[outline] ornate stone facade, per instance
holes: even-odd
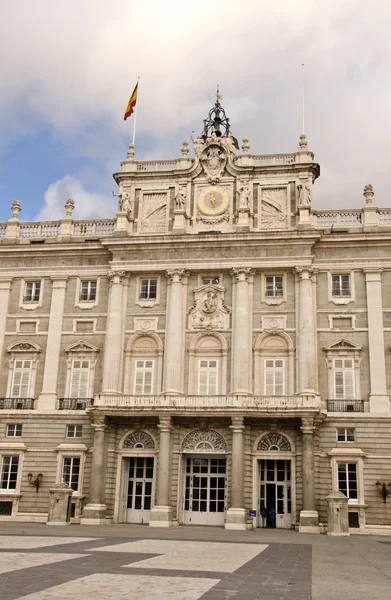
[[[391,526],[391,521],[374,482],[390,480],[391,298],[391,210],[375,207],[373,186],[364,186],[365,205],[361,209],[315,211],[312,204],[319,168],[303,134],[297,152],[266,156],[250,155],[249,138],[243,138],[242,153],[218,99],[200,136],[194,139],[194,157],[184,141],[179,159],[138,162],[132,146],[115,178],[119,186],[118,212],[114,218],[96,221],[73,221],[74,200],[65,198],[65,216],[57,223],[20,223],[20,201],[13,202],[10,221],[0,225],[0,519],[47,521],[50,490],[63,481],[72,487],[72,520],[87,523],[148,522],[155,526],[195,523],[243,529],[250,525],[249,509],[257,510],[256,526],[263,526],[260,510],[276,508],[277,526],[315,532],[327,529],[327,495],[338,489],[347,495],[350,531],[370,532]],[[41,474],[38,491],[31,485]]]

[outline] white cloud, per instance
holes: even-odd
[[[104,218],[109,218],[113,217],[116,210],[117,204],[114,198],[106,198],[97,194],[91,193],[85,190],[81,182],[71,175],[66,175],[61,179],[50,185],[45,194],[44,199],[45,204],[36,217],[36,219],[45,221],[52,220],[57,220],[65,215],[65,211],[64,206],[66,199],[71,198],[75,201],[75,207],[73,214],[73,219]]]
[[[315,0],[281,0],[277,3],[255,0],[240,3],[235,0],[199,0],[196,4],[179,0],[69,0],[64,4],[48,0],[14,0],[4,5],[0,27],[0,77],[3,85],[0,100],[0,127],[2,131],[2,145],[24,135],[23,120],[28,120],[29,134],[41,125],[50,126],[58,138],[67,143],[76,156],[85,155],[94,165],[94,152],[107,153],[108,158],[123,147],[123,157],[132,132],[132,122],[123,123],[123,112],[138,75],[141,75],[138,111],[137,151],[139,158],[178,156],[182,139],[188,138],[193,129],[198,133],[212,103],[216,82],[220,85],[234,134],[239,138],[248,135],[253,153],[290,152],[296,148],[301,126],[300,89],[301,63],[305,63],[307,132],[310,145],[321,165],[323,175],[315,186],[315,202],[318,207],[355,206],[365,184],[373,182],[379,206],[389,204],[388,189],[391,90],[389,74],[391,70],[391,47],[388,40],[391,6],[387,0],[378,0],[373,5],[365,0],[330,0],[326,3]],[[107,185],[96,167],[95,188]]]

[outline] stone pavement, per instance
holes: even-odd
[[[346,538],[332,538],[322,535],[308,535],[282,530],[226,531],[222,528],[200,527],[182,527],[163,529],[134,525],[48,527],[44,525],[1,522],[0,527],[0,600],[198,600],[343,600],[391,600],[391,539],[385,537],[353,536]]]

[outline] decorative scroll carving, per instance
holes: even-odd
[[[288,222],[287,209],[287,191],[285,187],[279,188],[266,188],[262,189],[261,198],[261,228],[274,229],[286,227]]]
[[[262,437],[258,444],[257,449],[259,451],[291,451],[291,445],[288,439],[280,433],[272,432]]]
[[[129,435],[128,435],[123,444],[123,448],[138,449],[155,449],[155,444],[153,438],[149,434],[144,431],[135,431]]]
[[[202,430],[198,429],[187,434],[182,443],[182,452],[207,453],[226,453],[228,448],[225,438],[218,432],[214,430]]]
[[[140,230],[144,233],[162,233],[166,231],[166,217],[167,193],[144,193],[142,200],[142,213]]]
[[[229,329],[229,316],[231,309],[225,304],[224,297],[224,288],[214,285],[206,285],[194,290],[194,305],[188,310],[189,318],[189,329],[205,329],[209,330],[218,329]]]

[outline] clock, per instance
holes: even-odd
[[[198,197],[198,201],[197,202],[198,208],[203,214],[213,216],[218,216],[227,210],[229,203],[229,198],[228,191],[221,187],[217,186],[208,186],[201,191]]]

